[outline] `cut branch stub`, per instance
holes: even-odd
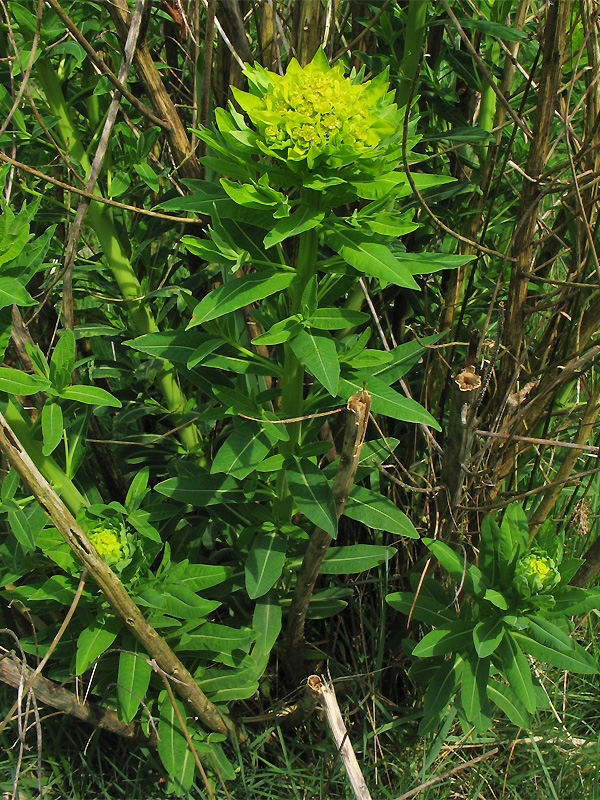
[[[315,528],[309,542],[299,573],[290,608],[287,649],[290,668],[294,679],[298,681],[304,677],[304,632],[307,610],[325,554],[333,538],[321,528]],[[344,440],[337,473],[332,486],[332,491],[338,520],[341,515],[354,482],[368,423],[371,405],[371,395],[363,389],[350,397],[347,403],[347,413]]]

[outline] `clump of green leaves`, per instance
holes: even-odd
[[[408,675],[427,684],[420,733],[432,733],[446,716],[449,704],[466,727],[482,733],[491,726],[493,703],[517,726],[530,728],[532,714],[547,704],[546,695],[531,671],[531,658],[574,672],[597,674],[598,663],[570,635],[572,627],[569,617],[600,607],[600,589],[586,590],[568,585],[581,561],[563,557],[564,534],[558,536],[551,519],[542,527],[534,545],[530,545],[527,518],[519,505],[510,505],[499,527],[490,515],[482,523],[478,565],[467,563],[463,549],[458,551],[440,540],[423,539],[425,545],[460,589],[448,591],[432,578],[425,578],[416,593],[399,591],[386,598],[392,607],[433,628],[418,644],[407,643],[413,663]]]

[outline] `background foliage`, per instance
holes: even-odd
[[[0,326],[2,415],[33,462],[29,477],[3,464],[0,596],[6,792],[62,797],[164,796],[345,797],[349,791],[319,718],[302,719],[301,686],[310,668],[331,671],[372,793],[392,798],[421,785],[420,797],[597,797],[596,615],[593,582],[600,564],[597,540],[599,263],[597,246],[599,12],[593,0],[574,2],[264,1],[117,2],[12,0],[1,8],[0,114]],[[363,175],[347,154],[327,168],[259,154],[245,68],[254,97],[268,84],[264,68],[282,75],[294,55],[305,66],[322,46],[327,60],[392,91],[377,109],[393,126]],[[360,458],[342,492],[345,402],[364,385],[373,402]],[[39,718],[38,704],[71,711],[75,696],[85,699],[88,727]],[[68,510],[48,518],[37,474],[52,484]],[[435,671],[453,676],[438,697],[422,690]],[[533,577],[540,558],[557,572],[545,585]]]

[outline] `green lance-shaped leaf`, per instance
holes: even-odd
[[[142,649],[139,643],[132,637],[128,637],[123,644],[124,649],[119,656],[119,660],[117,684],[117,706],[120,718],[127,724],[133,720],[141,703],[144,699],[148,688],[152,671],[148,657]]]
[[[278,220],[274,226],[264,238],[264,247],[268,249],[292,236],[298,235],[317,226],[324,219],[324,212],[318,212],[311,205],[302,206],[291,215]]]
[[[115,617],[109,616],[100,619],[96,619],[82,631],[77,640],[76,663],[76,674],[80,675],[103,653],[111,646],[122,626],[122,621]]]
[[[414,279],[408,266],[395,258],[387,245],[377,243],[369,241],[360,232],[336,230],[327,234],[327,243],[340,254],[344,261],[362,274],[372,277],[375,277],[384,282],[407,288],[418,289],[418,285]]]
[[[340,371],[340,367],[334,340],[326,333],[316,333],[302,329],[290,342],[291,349],[299,360],[308,370],[326,389],[332,397],[337,397]]]
[[[171,780],[175,792],[180,796],[187,794],[192,784],[195,767],[194,761],[170,698],[168,694],[164,693],[159,716],[157,749],[160,759]],[[179,700],[175,700],[182,719],[186,720],[186,713],[184,705]]]
[[[310,327],[314,329],[325,330],[343,330],[347,328],[359,326],[369,321],[370,317],[367,313],[350,309],[340,309],[333,307],[331,308],[323,308],[315,310],[307,321]]]
[[[64,399],[71,400],[86,404],[104,407],[113,407],[120,408],[123,404],[109,392],[99,387],[82,385],[75,385],[67,387],[60,392],[60,396]]]
[[[295,276],[294,272],[279,272],[271,270],[254,273],[235,279],[228,283],[217,288],[204,297],[194,309],[193,316],[188,328],[195,326],[232,312],[252,303],[284,290],[290,285]]]
[[[521,704],[531,713],[535,712],[537,704],[529,663],[527,659],[517,644],[511,631],[507,631],[497,650],[497,655],[500,659],[502,672],[508,681],[511,688]]]
[[[412,618],[427,625],[436,626],[443,622],[451,623],[456,620],[456,615],[451,609],[445,608],[443,604],[432,598],[424,595],[421,592],[416,599],[413,592],[395,592],[386,596],[386,601],[393,608],[399,612],[407,616],[411,614]]]
[[[294,468],[286,469],[286,478],[290,493],[299,509],[311,522],[334,538],[337,534],[337,516],[334,502],[330,487],[323,473],[308,459],[296,460]]]
[[[554,624],[540,616],[531,616],[528,621],[528,628],[522,632],[514,631],[512,635],[517,644],[526,652],[538,659],[559,668],[585,674],[597,674],[599,670],[597,660],[587,653],[586,650]]]
[[[235,428],[220,448],[212,464],[211,473],[225,473],[242,480],[253,471],[264,459],[268,454],[271,448],[271,443],[263,428],[257,423],[243,419]]]
[[[25,553],[35,550],[36,544],[36,537],[33,532],[27,517],[22,509],[16,507],[8,511],[8,520],[9,526],[16,539],[21,545]]]
[[[477,623],[473,631],[473,640],[477,653],[480,658],[485,658],[491,655],[496,649],[500,643],[505,633],[505,626],[502,618],[491,616]]]
[[[203,650],[211,650],[223,654],[231,654],[235,649],[246,653],[256,636],[255,632],[246,628],[243,629],[220,624],[207,622],[191,633],[184,633],[175,649],[177,652],[186,651],[197,652]]]
[[[563,590],[555,597],[556,603],[552,610],[553,614],[570,615],[584,614],[591,610],[600,608],[600,588],[594,587],[588,590],[570,586]]]
[[[410,538],[418,538],[418,533],[406,515],[398,509],[396,505],[388,498],[381,494],[362,487],[353,486],[344,509],[343,514],[348,517],[364,524],[371,528]]]
[[[474,653],[465,660],[461,678],[461,690],[460,694],[463,707],[468,720],[474,722],[482,711],[485,716],[489,716],[489,704],[486,690],[489,676],[490,664],[490,658],[479,658]]]
[[[423,718],[419,727],[419,734],[424,735],[433,732],[443,718],[460,679],[463,667],[463,659],[460,655],[456,655],[451,659],[444,662],[438,669],[431,681],[425,694]]]
[[[508,506],[502,519],[501,530],[506,532],[512,542],[513,551],[516,552],[517,558],[520,558],[529,546],[529,530],[527,517],[521,506],[515,502]]]
[[[365,571],[388,561],[396,553],[396,548],[379,545],[360,544],[338,547],[330,547],[326,553],[320,569],[320,574],[351,574]]]
[[[367,389],[372,399],[372,413],[381,414],[402,421],[425,424],[437,430],[442,430],[436,420],[417,402],[398,393],[379,378],[372,377],[367,380]],[[356,373],[352,371],[340,378],[339,387],[340,396],[347,400],[350,396],[363,389],[364,381],[364,373]]]
[[[257,637],[254,648],[252,649],[251,658],[255,666],[254,677],[258,679],[264,672],[267,666],[270,654],[279,636],[282,625],[282,609],[280,605],[272,595],[266,595],[256,603],[252,624]]]
[[[61,441],[63,436],[63,415],[60,406],[56,403],[50,402],[46,402],[42,409],[41,416],[43,444],[42,450],[43,456],[49,456],[55,449]]]
[[[36,301],[31,296],[20,282],[14,278],[10,277],[4,277],[0,279],[0,309],[14,305],[22,307],[25,306],[35,305]]]
[[[449,623],[443,623],[423,637],[413,650],[412,656],[416,658],[426,658],[460,651],[466,648],[472,647],[473,622],[457,619]]]
[[[463,584],[468,592],[476,596],[483,596],[489,587],[480,570],[472,564],[467,563],[465,558],[462,553],[457,553],[450,547],[440,540],[432,540],[424,537],[423,542],[453,579],[460,585]]]
[[[519,698],[511,687],[492,679],[488,681],[487,692],[489,699],[499,707],[506,715],[513,724],[523,729],[528,730],[531,720]]]
[[[52,354],[50,366],[50,378],[56,391],[60,392],[67,386],[71,384],[71,375],[75,367],[76,356],[75,339],[73,332],[68,328],[60,338]]]
[[[30,395],[45,391],[51,386],[51,382],[45,378],[35,374],[29,374],[13,368],[7,367],[0,367],[0,390],[13,395]]]
[[[245,568],[245,583],[248,594],[251,599],[255,599],[264,595],[272,588],[281,575],[285,563],[286,549],[285,538],[276,532],[259,534],[255,539],[248,555]]]
[[[487,515],[482,522],[481,528],[478,564],[480,569],[492,586],[498,583],[500,575],[499,571],[500,557],[500,539],[502,535],[499,527],[491,515]]]

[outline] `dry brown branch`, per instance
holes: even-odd
[[[0,680],[15,688],[21,687],[23,692],[32,691],[38,700],[95,728],[108,731],[129,740],[156,746],[156,735],[153,731],[149,737],[144,733],[139,722],[135,721],[128,724],[120,721],[115,711],[95,704],[89,701],[81,702],[77,696],[60,685],[44,677],[26,665],[25,666],[12,650],[3,654],[0,658]]]
[[[138,75],[144,85],[146,93],[159,116],[166,120],[169,125],[166,132],[175,164],[180,174],[188,178],[201,178],[201,172],[200,165],[193,151],[184,126],[180,118],[175,105],[163,83],[160,74],[156,68],[154,61],[145,43],[140,43],[135,52],[134,61]],[[112,0],[108,5],[108,10],[114,23],[121,41],[125,43],[130,25],[130,18],[127,0]]]

